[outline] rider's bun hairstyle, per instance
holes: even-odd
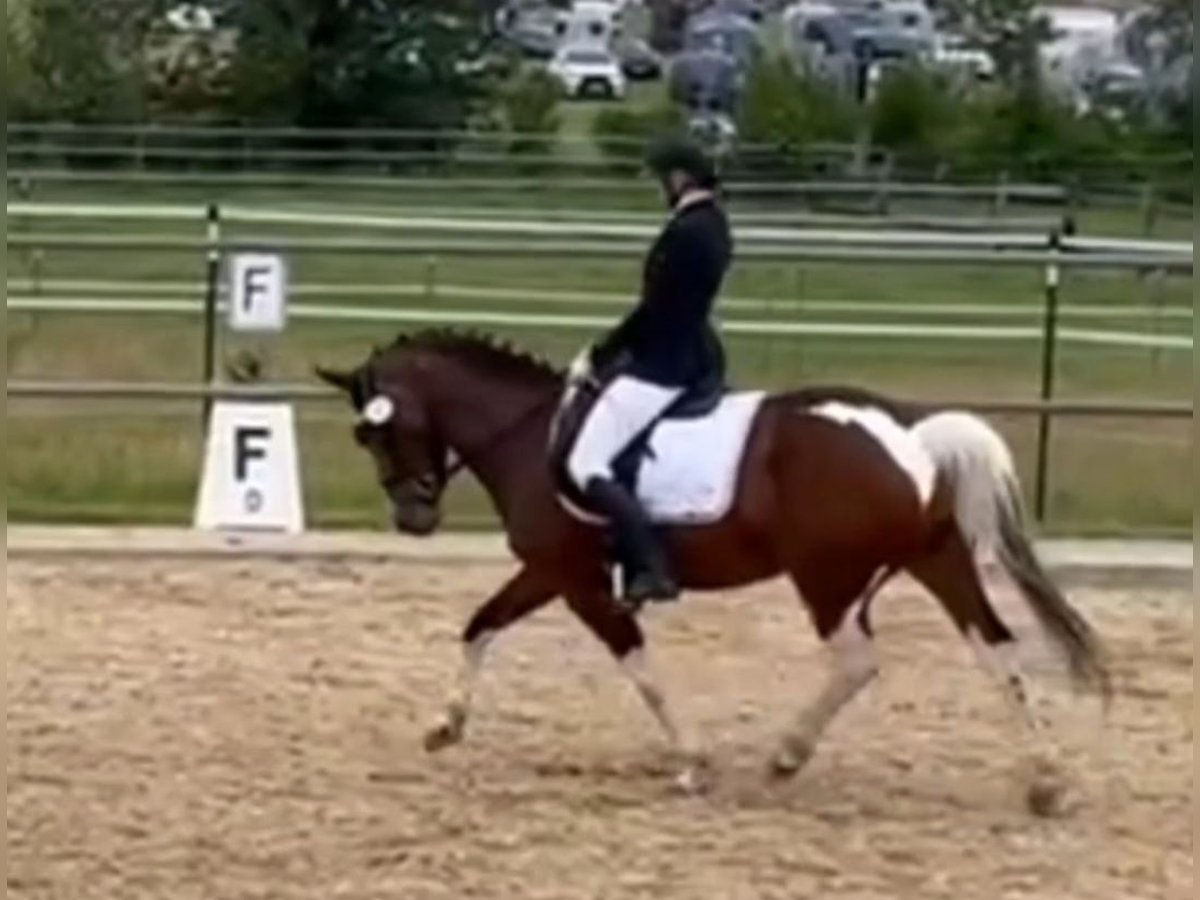
[[[698,185],[706,189],[715,189],[719,183],[719,177],[714,163],[697,144],[684,138],[673,137],[657,141],[650,148],[647,154],[647,164],[650,171],[660,178],[665,178],[670,171],[682,171]]]

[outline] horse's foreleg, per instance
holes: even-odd
[[[554,599],[557,590],[523,567],[500,591],[478,608],[467,624],[462,634],[463,658],[457,679],[441,718],[426,734],[424,744],[426,750],[433,752],[457,743],[462,739],[469,713],[472,694],[488,645],[502,629]]]
[[[648,659],[643,633],[634,616],[619,608],[608,591],[599,588],[567,593],[566,603],[600,641],[605,644],[628,676],[664,733],[673,753],[683,764],[675,783],[685,791],[694,792],[703,789],[707,766],[706,760],[688,731],[681,728]]]

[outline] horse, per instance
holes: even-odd
[[[801,770],[834,718],[878,673],[871,620],[872,601],[891,577],[904,570],[932,594],[1002,691],[1031,750],[1044,745],[1044,726],[1034,714],[1013,633],[992,606],[983,585],[982,565],[994,558],[1018,587],[1044,633],[1068,665],[1075,686],[1110,698],[1110,679],[1100,638],[1045,572],[1026,530],[1018,480],[1006,442],[981,417],[967,411],[924,407],[853,386],[826,385],[763,393],[747,406],[747,393],[727,389],[722,404],[743,400],[744,435],[725,461],[732,487],[726,510],[713,520],[661,524],[668,556],[685,592],[732,589],[781,576],[789,579],[829,653],[827,678],[814,699],[799,711],[769,758],[769,772],[783,779]],[[637,614],[615,601],[606,528],[567,503],[548,453],[568,386],[563,372],[542,359],[485,335],[435,328],[399,336],[350,370],[315,366],[316,375],[345,395],[354,411],[353,437],[371,459],[398,531],[428,536],[440,526],[442,493],[459,470],[470,470],[490,497],[519,568],[470,618],[461,632],[462,666],[442,713],[423,739],[426,752],[438,752],[464,739],[473,692],[488,646],[503,630],[558,598],[606,646],[628,676],[660,727],[678,764],[675,781],[685,790],[704,790],[712,771],[704,746],[679,722],[650,664]],[[682,424],[694,436],[719,427],[714,414]]]

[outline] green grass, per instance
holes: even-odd
[[[9,519],[187,522],[194,502],[201,447],[197,406],[71,403],[10,402],[8,414]],[[773,309],[726,312],[725,319],[1040,326],[1041,274],[1034,269],[823,263],[784,264],[737,262],[722,296],[772,301]],[[551,303],[532,292],[570,290],[631,297],[636,293],[641,259],[613,260],[356,257],[306,253],[290,260],[294,284],[330,284],[326,293],[303,301],[394,308],[574,313],[615,320],[623,307],[609,303]],[[918,340],[777,336],[728,338],[734,384],[778,388],[814,382],[858,383],[904,397],[1032,399],[1038,391],[1040,346],[1030,340]],[[1191,519],[1191,422],[1065,421],[1054,424],[1050,527],[1059,531],[1188,530]],[[8,378],[195,381],[200,375],[201,321],[188,315],[8,314]],[[383,526],[383,508],[365,457],[351,446],[342,408],[323,404],[301,409],[301,453],[307,502],[315,524]],[[1063,343],[1056,368],[1058,396],[1071,399],[1190,400],[1195,387],[1192,354]],[[1193,307],[1191,279],[1168,279],[1158,292],[1132,274],[1070,272],[1062,287],[1062,323],[1070,327],[1191,335],[1191,317],[1157,318],[1152,301],[1188,311]],[[394,327],[295,320],[282,337],[256,343],[222,333],[221,358],[247,345],[264,348],[272,379],[310,381],[313,362],[351,365],[394,333]],[[36,268],[48,294],[72,293],[52,282],[65,279],[190,283],[197,298],[205,264],[199,254],[107,253],[53,250],[42,254]],[[592,333],[585,331],[496,328],[522,345],[564,363]],[[298,206],[338,202],[337,191],[230,191],[239,203]],[[1026,416],[996,419],[1012,443],[1028,489],[1033,479],[1034,420]],[[452,522],[479,523],[487,507],[477,488],[467,482],[451,498]],[[141,196],[91,188],[57,198],[79,202],[163,202],[175,192],[156,190]],[[198,223],[103,223],[105,233],[199,234]],[[352,296],[338,286],[427,284],[435,286],[433,296]],[[531,291],[529,299],[496,301],[449,295],[449,284]],[[1022,307],[1020,315],[970,319],[954,307],[963,303]],[[7,277],[27,295],[33,268],[30,255],[12,253]],[[228,233],[254,237],[320,233],[310,229],[237,225]],[[832,301],[883,303],[884,310],[814,310],[803,305]],[[516,205],[572,208],[560,194],[511,197]],[[63,222],[10,220],[10,232],[63,231]],[[414,204],[413,197],[363,194],[341,203]],[[429,192],[423,202],[448,206],[481,200]],[[898,308],[917,301],[933,309],[915,318]],[[1106,309],[1101,318],[1082,316],[1083,306]],[[378,234],[346,227],[338,236]],[[80,219],[64,227],[82,232],[89,224]]]

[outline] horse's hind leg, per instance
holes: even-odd
[[[1030,689],[1016,655],[1016,638],[995,611],[986,594],[970,550],[958,529],[954,527],[933,551],[908,566],[910,573],[934,595],[964,635],[980,665],[998,685],[1032,752],[1031,757],[1033,771],[1028,794],[1029,806],[1038,814],[1050,814],[1061,802],[1061,787],[1056,773],[1055,754],[1051,737],[1035,713],[1030,697]]]
[[[472,693],[487,647],[499,631],[554,599],[558,592],[527,568],[523,568],[473,614],[462,634],[463,659],[457,680],[441,718],[426,734],[424,744],[426,751],[434,752],[459,742],[462,738],[469,713]]]
[[[565,598],[569,607],[594,635],[606,645],[630,679],[662,730],[674,754],[683,763],[675,783],[688,793],[703,790],[707,769],[706,760],[689,733],[681,728],[647,658],[643,633],[635,617],[619,606],[608,589],[597,586],[590,586],[567,592]]]
[[[812,574],[817,568],[804,567],[793,573],[793,580],[810,611],[819,636],[824,640],[831,654],[827,678],[819,696],[801,711],[785,734],[771,764],[774,774],[781,777],[793,775],[811,758],[822,735],[839,712],[876,676],[878,669],[869,620],[870,601],[892,572],[887,568],[875,572],[843,572],[833,576]]]

